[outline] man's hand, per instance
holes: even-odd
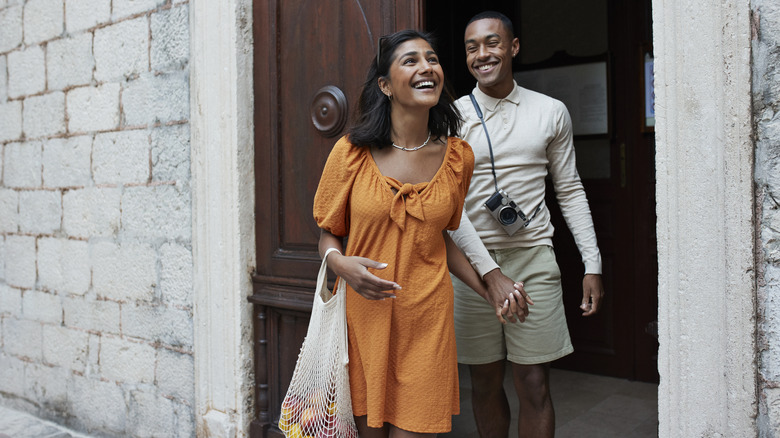
[[[604,296],[604,291],[601,274],[586,274],[583,279],[583,296],[580,308],[583,312],[582,316],[590,316],[595,314],[599,311],[601,302]]]
[[[524,289],[522,281],[515,283],[513,280],[507,277],[497,268],[484,275],[483,279],[487,286],[487,294],[486,299],[496,310],[496,317],[504,324],[507,322],[504,316],[511,322],[524,322],[529,312],[528,304],[534,304]]]

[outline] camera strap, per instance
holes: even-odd
[[[494,180],[494,184],[497,192],[499,189],[497,183],[497,178],[495,170],[493,150],[492,149],[492,145],[484,119],[482,113],[474,95],[470,93],[469,96],[474,107],[477,115],[480,120],[482,124],[485,135],[488,143],[490,155],[491,163],[491,168]]]
[[[470,93],[469,96],[473,105],[477,115],[481,122],[488,143],[491,162],[491,168],[494,180],[496,191],[500,191],[497,183],[497,178],[495,169],[493,149],[492,148],[492,144],[489,136],[487,127],[481,110],[473,93]],[[518,214],[525,224],[526,227],[542,208],[543,202],[537,206],[537,207],[531,216],[527,217],[518,205]]]

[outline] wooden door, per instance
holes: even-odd
[[[575,144],[597,141],[599,148],[577,148],[577,162],[604,160],[604,170],[590,174],[581,172],[591,208],[603,262],[603,278],[607,296],[604,307],[597,317],[583,318],[578,309],[581,298],[583,265],[577,248],[551,193],[547,197],[555,228],[554,247],[563,278],[564,301],[575,353],[556,362],[553,366],[585,372],[648,381],[657,381],[657,340],[646,330],[657,318],[657,261],[655,235],[654,135],[641,129],[643,102],[641,75],[642,71],[641,48],[651,42],[650,0],[625,2],[606,0],[607,16],[595,31],[607,34],[605,45],[609,66],[610,125],[608,134],[597,138],[575,138]],[[446,76],[453,80],[453,87],[458,95],[469,93],[476,83],[466,70],[462,40],[466,22],[476,13],[488,9],[501,11],[514,21],[518,37],[522,32],[524,3],[530,0],[485,0],[481,2],[442,0],[426,0],[426,28],[437,32],[440,40],[440,55]],[[567,2],[535,2],[534,10],[565,22],[582,21],[585,17],[572,17],[562,5]],[[544,39],[545,35],[526,35],[532,42]],[[555,50],[566,51],[567,47],[556,47]]]
[[[282,436],[277,426],[280,405],[287,388],[308,323],[316,276],[320,261],[317,251],[319,231],[312,217],[313,198],[324,164],[333,145],[343,133],[374,53],[378,37],[405,28],[421,28],[422,8],[418,0],[343,1],[339,0],[259,0],[254,2],[255,166],[256,177],[257,269],[253,276],[254,293],[250,300],[254,305],[256,396],[256,416],[250,429],[253,437]]]

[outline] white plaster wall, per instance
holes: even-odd
[[[751,51],[750,2],[746,0],[729,0],[717,2],[654,0],[653,4],[655,71],[657,155],[656,159],[659,268],[659,437],[755,437],[757,406],[756,389],[755,298],[753,152],[751,113]]]
[[[753,43],[753,107],[755,120],[756,144],[755,168],[757,219],[759,224],[757,256],[758,264],[758,319],[760,361],[759,376],[760,411],[758,419],[759,435],[763,437],[780,437],[780,362],[780,69],[780,4],[774,1],[752,0],[751,5],[754,26]]]
[[[193,436],[195,432],[195,372],[193,314],[192,190],[190,166],[189,3],[183,0],[0,0],[0,403],[92,434],[111,436]]]

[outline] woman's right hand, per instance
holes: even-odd
[[[340,277],[344,280],[359,294],[365,298],[371,300],[382,300],[388,298],[396,298],[395,293],[385,291],[393,291],[401,289],[401,286],[394,282],[383,279],[369,272],[367,268],[377,269],[381,270],[386,268],[388,264],[378,262],[367,258],[354,256],[346,256],[332,251],[328,256],[328,266]]]

